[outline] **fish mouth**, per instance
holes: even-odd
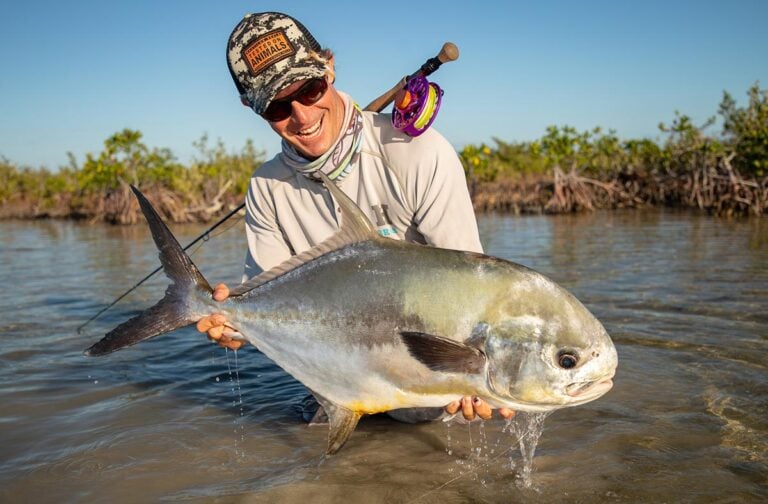
[[[603,395],[611,389],[613,385],[612,376],[598,381],[577,382],[566,386],[566,392],[568,396],[579,399],[585,399],[589,397],[597,397]]]

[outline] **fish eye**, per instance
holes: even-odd
[[[571,352],[567,351],[563,351],[558,354],[557,361],[559,366],[564,369],[569,369],[573,368],[577,365],[578,361],[578,356]]]

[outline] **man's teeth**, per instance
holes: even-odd
[[[315,133],[320,129],[322,121],[318,121],[313,127],[303,130],[300,131],[296,134],[303,136],[307,136],[311,135]]]

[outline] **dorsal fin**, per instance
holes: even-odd
[[[230,296],[242,295],[261,285],[321,256],[351,244],[379,238],[371,222],[353,200],[337,187],[325,174],[318,170],[316,173],[339,205],[341,212],[340,229],[333,235],[319,244],[290,258],[282,263],[264,272],[236,287],[231,290]]]
[[[373,225],[357,204],[342,191],[319,169],[316,173],[320,178],[333,197],[339,203],[342,218],[341,220],[340,231],[346,229],[352,235],[358,237],[357,241],[362,241],[379,236],[376,231]]]

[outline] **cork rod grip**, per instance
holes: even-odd
[[[370,111],[380,112],[394,100],[395,96],[405,85],[408,79],[417,75],[421,75],[426,77],[438,69],[441,64],[457,60],[459,56],[459,51],[457,46],[450,42],[445,42],[437,56],[429,59],[415,72],[408,77],[404,77],[393,87],[367,105],[363,110]]]

